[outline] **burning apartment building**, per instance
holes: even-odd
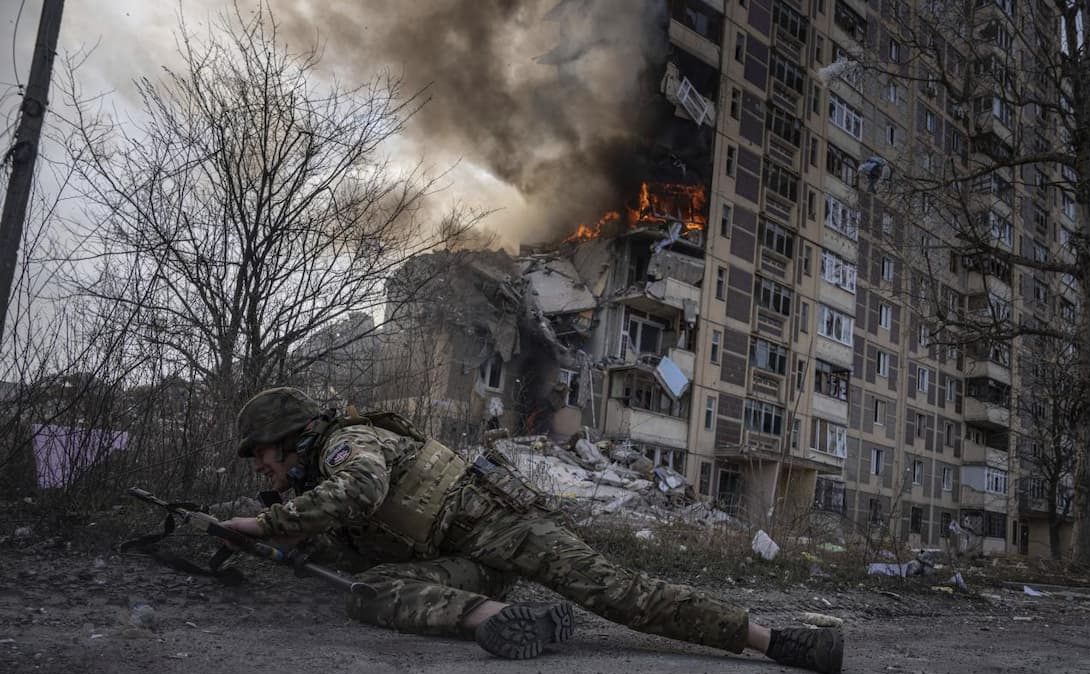
[[[1010,417],[992,411],[1010,400],[971,379],[970,364],[929,347],[923,329],[897,292],[906,274],[875,232],[902,227],[905,216],[880,200],[860,177],[869,161],[915,124],[918,105],[886,105],[851,77],[829,77],[826,64],[844,60],[887,20],[873,6],[850,0],[805,5],[791,0],[752,0],[744,5],[713,0],[671,0],[659,26],[667,45],[648,75],[643,98],[630,103],[641,110],[640,135],[602,170],[615,172],[612,197],[600,201],[601,213],[510,254],[465,252],[452,284],[473,298],[456,310],[456,294],[432,293],[447,305],[428,314],[444,336],[417,355],[444,360],[428,386],[412,384],[431,406],[463,420],[463,434],[492,424],[562,439],[583,428],[685,474],[695,495],[751,522],[816,508],[861,530],[883,529],[914,545],[937,546],[959,522],[970,526],[977,551],[1029,553],[1039,538],[1031,512],[1021,512],[1012,487],[1018,469]],[[996,382],[1011,382],[1010,362],[987,365]],[[927,110],[944,118],[950,137],[964,136],[959,120]],[[456,268],[440,253],[419,268]],[[395,379],[399,394],[409,391],[408,378]],[[927,92],[905,91],[913,100]]]

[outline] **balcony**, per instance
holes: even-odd
[[[981,491],[972,487],[962,484],[960,498],[959,502],[962,509],[979,509],[1002,513],[1007,512],[1007,499],[1005,495]]]
[[[664,306],[677,310],[684,311],[687,303],[691,303],[694,313],[699,306],[700,296],[700,289],[693,285],[673,278],[665,278],[660,280],[647,283],[642,292],[636,291],[620,298],[620,302],[641,311],[656,315],[662,315]]]
[[[969,439],[964,439],[962,449],[962,460],[964,464],[973,464],[986,465],[994,468],[1003,469],[1007,469],[1009,457],[1007,452],[986,445],[982,445]]]
[[[675,19],[671,19],[669,29],[669,39],[671,43],[679,46],[686,51],[698,57],[710,66],[718,67],[720,63],[720,49],[715,43]]]
[[[848,369],[853,368],[853,348],[835,340],[819,335],[814,341],[814,356],[818,359],[823,360],[831,364],[838,365]]]
[[[964,400],[964,418],[966,422],[991,430],[999,430],[1008,429],[1010,425],[1010,412],[1008,408],[999,404],[966,396]]]
[[[848,425],[848,405],[847,401],[821,394],[814,394],[811,399],[812,401],[812,411],[814,415],[842,425]]]
[[[964,370],[967,377],[982,377],[1010,385],[1011,381],[1011,374],[1009,366],[992,359],[985,354],[972,353],[966,354]]]
[[[607,411],[605,433],[613,437],[626,437],[635,442],[642,442],[678,448],[686,448],[688,436],[688,419],[625,406],[619,399],[610,399],[607,403]]]

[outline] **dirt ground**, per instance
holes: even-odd
[[[581,612],[576,637],[535,660],[519,662],[497,660],[469,642],[403,635],[354,623],[345,618],[338,594],[314,579],[297,579],[287,570],[248,560],[240,564],[249,579],[239,587],[226,587],[209,578],[180,574],[142,555],[86,552],[67,544],[5,542],[0,547],[0,672],[156,674],[260,672],[264,674],[319,672],[324,674],[441,673],[597,672],[606,674],[732,672],[763,674],[792,671],[757,656],[734,656],[636,633]],[[1035,598],[1008,588],[982,587],[967,595],[950,595],[931,589],[927,579],[910,585],[893,578],[886,584],[847,587],[818,580],[788,587],[748,586],[744,579],[707,586],[750,608],[753,618],[779,626],[795,624],[802,611],[815,611],[844,618],[846,643],[845,672],[963,673],[968,672],[1090,672],[1090,590],[1053,589],[1049,596]],[[542,591],[522,586],[515,591],[524,598],[540,597]],[[131,608],[145,602],[151,610]]]

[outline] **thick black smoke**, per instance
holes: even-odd
[[[276,8],[281,27],[296,41],[313,40],[316,32],[326,45],[325,57],[363,73],[385,66],[403,74],[409,91],[427,86],[432,100],[411,123],[410,138],[418,149],[448,157],[460,157],[519,190],[528,206],[525,212],[500,213],[493,225],[508,237],[531,241],[550,238],[631,198],[638,184],[640,139],[647,137],[649,104],[657,94],[658,78],[667,51],[665,3],[640,0],[459,0],[326,0],[307,6],[296,3]]]

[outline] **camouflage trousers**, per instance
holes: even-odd
[[[748,612],[686,585],[668,583],[613,564],[553,518],[535,511],[524,513],[499,508],[444,545],[445,556],[430,560],[378,565],[356,576],[379,591],[377,598],[348,597],[348,614],[358,621],[417,634],[472,637],[461,625],[463,617],[487,599],[501,600],[513,581],[520,577],[546,586],[597,615],[639,631],[740,653],[747,642]]]

